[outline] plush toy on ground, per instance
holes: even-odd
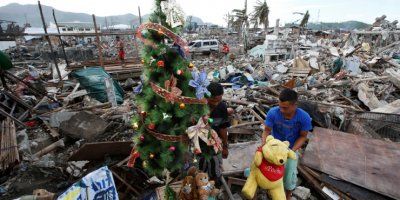
[[[179,194],[179,200],[197,200],[198,198],[196,187],[195,177],[198,172],[198,171],[195,167],[191,167],[188,171],[187,175],[184,179]]]
[[[210,197],[214,197],[218,195],[219,191],[219,190],[215,188],[215,182],[213,181],[209,181],[209,179],[208,174],[204,173],[197,173],[195,180],[196,180],[197,189],[199,197],[200,200],[207,200],[209,196]]]
[[[288,158],[296,159],[296,155],[295,152],[289,149],[289,141],[282,142],[276,139],[271,135],[266,138],[266,144],[258,149],[255,155],[253,163],[252,163],[250,175],[247,179],[245,185],[242,190],[243,195],[248,199],[253,199],[258,186],[263,189],[268,190],[273,200],[285,200],[286,198],[283,183],[284,170],[284,166]]]

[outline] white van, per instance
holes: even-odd
[[[192,53],[210,53],[213,51],[219,51],[219,44],[218,40],[214,39],[209,39],[211,40],[196,40],[189,43],[189,52]]]

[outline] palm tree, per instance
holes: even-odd
[[[257,3],[258,4],[254,7],[254,11],[252,14],[251,22],[253,23],[255,28],[257,28],[259,24],[263,24],[264,26],[264,30],[267,31],[269,24],[269,8],[267,4],[266,0],[263,1],[265,2],[262,2],[258,0]]]
[[[306,13],[305,13],[303,18],[299,26],[302,28],[305,28],[307,26],[308,22],[308,21],[310,17],[310,15],[308,9]]]
[[[247,0],[245,0],[245,8],[243,9],[235,9],[231,12],[235,13],[233,15],[234,19],[233,24],[232,24],[235,29],[239,32],[243,31],[242,30],[242,27],[249,24],[248,19],[249,18],[247,14]]]

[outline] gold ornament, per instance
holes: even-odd
[[[142,59],[141,62],[143,65],[145,63],[144,59]]]
[[[192,63],[190,63],[188,67],[191,69],[194,68],[194,64]]]
[[[184,103],[181,103],[179,106],[179,108],[183,110],[184,108],[185,110],[185,106],[186,107]]]
[[[152,159],[156,156],[152,153],[150,153],[149,157]]]

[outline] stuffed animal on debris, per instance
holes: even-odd
[[[187,175],[182,182],[182,186],[179,193],[179,200],[207,200],[211,198],[211,199],[217,196],[219,192],[219,191],[220,190],[215,188],[215,182],[213,181],[209,181],[208,173],[204,173],[200,171],[195,167],[190,167],[187,173]]]
[[[285,200],[286,198],[283,183],[284,170],[284,166],[288,158],[296,159],[296,156],[295,152],[289,149],[289,142],[283,142],[277,139],[270,135],[266,139],[266,143],[261,147],[259,147],[254,157],[254,160],[252,164],[250,174],[242,190],[243,195],[248,199],[253,199],[258,186],[263,189],[268,190],[273,200]]]
[[[197,173],[197,174],[195,178],[197,187],[197,189],[199,200],[206,200],[210,197],[215,197],[218,195],[219,191],[220,190],[215,188],[215,183],[214,181],[210,181],[207,173],[201,173]]]
[[[197,200],[198,198],[198,196],[196,188],[195,175],[196,177],[197,170],[195,167],[191,167],[188,171],[188,173],[186,177],[184,179],[182,183],[182,186],[179,193],[179,200]]]

